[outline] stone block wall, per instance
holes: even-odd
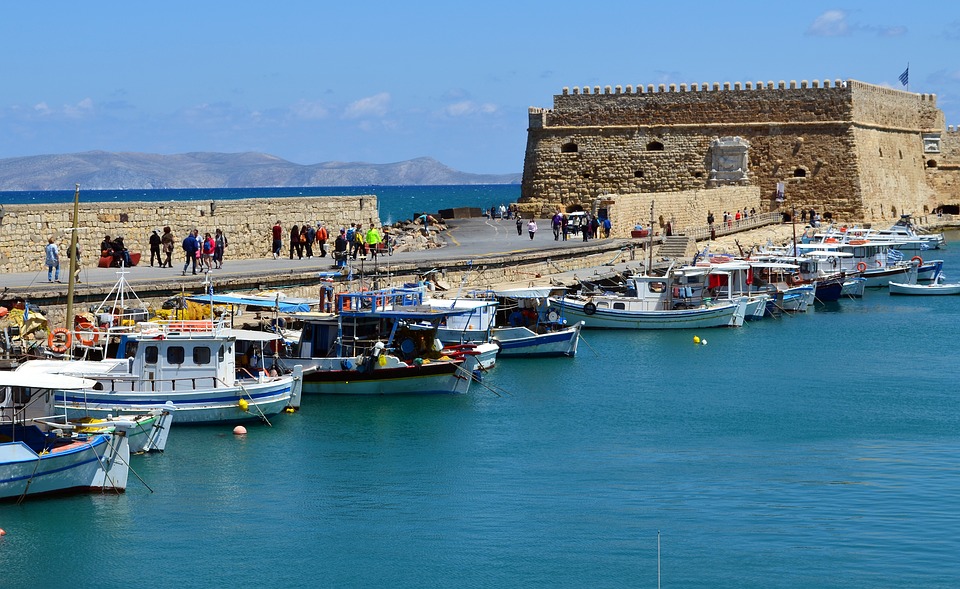
[[[271,227],[279,219],[284,229],[284,252],[288,246],[290,227],[308,222],[313,225],[320,221],[335,232],[353,222],[380,225],[377,196],[371,195],[355,196],[318,196],[209,201],[165,202],[80,203],[78,237],[83,265],[95,265],[103,235],[123,236],[128,249],[143,252],[142,264],[149,264],[149,240],[152,230],[170,226],[175,236],[174,260],[183,260],[180,243],[190,230],[197,227],[201,235],[221,228],[229,240],[225,259],[257,258],[271,255]],[[66,250],[70,239],[69,230],[72,225],[73,203],[34,205],[5,205],[0,220],[0,272],[17,272],[38,270],[43,267],[45,246],[50,235],[60,239],[61,269],[67,266]]]

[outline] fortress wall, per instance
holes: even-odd
[[[652,193],[710,189],[711,139],[719,137],[741,137],[750,143],[748,183],[759,187],[762,210],[773,210],[776,186],[781,180],[786,186],[786,209],[810,209],[832,213],[835,219],[850,222],[872,217],[886,218],[894,207],[919,213],[937,205],[936,187],[927,184],[921,133],[943,129],[943,116],[933,95],[923,95],[852,81],[799,82],[671,85],[566,89],[554,98],[554,109],[531,108],[520,207],[529,214],[548,214],[557,206],[569,210],[587,206],[596,198],[608,194]],[[945,132],[943,152],[960,155],[960,140]]]
[[[761,198],[759,189],[754,186],[725,186],[714,189],[697,189],[672,192],[619,194],[605,196],[597,200],[597,207],[606,207],[612,223],[611,236],[621,238],[629,238],[636,224],[640,224],[647,228],[650,224],[651,201],[654,207],[654,232],[662,234],[666,223],[671,221],[675,235],[681,233],[686,227],[706,227],[708,213],[713,212],[717,225],[722,221],[722,215],[725,210],[735,213],[735,208],[761,211]]]
[[[80,203],[78,236],[83,266],[96,264],[103,235],[122,236],[129,250],[143,252],[142,264],[149,264],[149,237],[153,229],[169,225],[174,233],[176,246],[173,258],[183,264],[183,253],[179,245],[190,229],[198,228],[201,235],[221,228],[229,240],[224,260],[270,256],[272,226],[279,219],[284,229],[284,253],[288,247],[288,232],[293,224],[325,222],[329,232],[352,222],[380,225],[377,197],[373,195],[356,196],[320,196],[209,201],[161,202]],[[72,226],[73,203],[34,205],[5,205],[0,220],[0,272],[45,271],[43,251],[51,234],[60,239],[61,274],[69,267],[66,252],[70,238],[68,229]]]

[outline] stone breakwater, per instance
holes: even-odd
[[[221,228],[229,240],[225,258],[242,259],[265,257],[270,254],[272,227],[278,219],[284,228],[284,253],[289,248],[289,230],[292,225],[324,223],[331,233],[331,243],[339,228],[357,221],[365,226],[380,225],[377,196],[373,195],[352,196],[318,196],[210,201],[162,202],[79,203],[78,240],[83,265],[95,265],[103,235],[122,236],[129,250],[143,252],[142,264],[149,264],[149,238],[153,230],[170,226],[175,237],[174,261],[183,258],[180,243],[190,230],[197,228],[202,234]],[[59,204],[6,205],[0,218],[0,272],[22,272],[43,268],[45,247],[50,236],[60,239],[61,269],[67,267],[66,251],[72,225],[73,203]]]

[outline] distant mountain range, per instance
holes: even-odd
[[[204,152],[168,155],[93,151],[71,154],[30,156],[0,159],[0,190],[9,191],[34,190],[67,190],[79,182],[84,189],[101,190],[124,189],[215,188],[403,185],[520,184],[522,174],[473,174],[454,170],[431,158],[425,157],[390,164],[374,164],[359,162],[327,162],[309,165],[296,164],[268,154],[258,153],[218,153]]]

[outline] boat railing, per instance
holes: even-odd
[[[347,311],[351,312],[376,311],[382,311],[393,308],[419,305],[423,303],[423,290],[418,288],[393,288],[388,289],[340,293],[337,297],[336,308],[337,312]]]
[[[202,388],[219,388],[227,385],[218,376],[185,377],[166,379],[143,379],[138,375],[123,375],[121,376],[95,376],[96,380],[102,388],[98,389],[113,392],[158,391],[187,391]]]

